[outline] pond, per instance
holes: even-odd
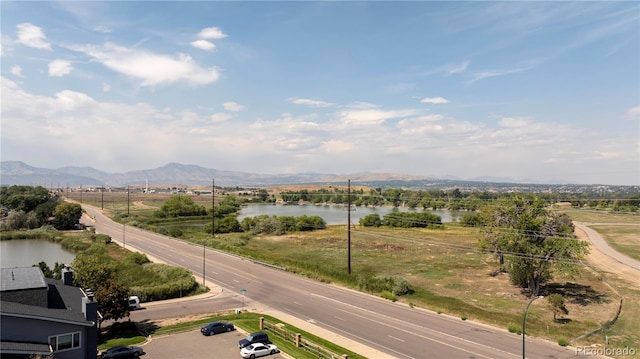
[[[241,213],[237,218],[240,222],[247,217],[253,217],[261,215],[290,216],[296,217],[302,215],[322,217],[328,225],[347,224],[348,211],[346,206],[330,205],[269,205],[257,204],[242,207]],[[405,212],[413,211],[430,213],[440,216],[443,223],[457,221],[462,214],[461,212],[445,210],[413,210],[405,207],[401,207],[396,209],[392,207],[352,207],[350,215],[352,224],[358,224],[360,219],[370,214],[378,214],[381,218],[385,215],[394,211]]]
[[[15,239],[11,240],[4,240],[0,241],[0,261],[2,268],[23,267],[29,267],[42,261],[46,262],[52,270],[56,262],[61,263],[68,264],[72,263],[75,258],[75,253],[62,248],[60,244],[40,239]]]

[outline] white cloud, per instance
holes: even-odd
[[[87,46],[73,47],[72,49],[86,54],[113,71],[141,80],[141,86],[150,86],[167,85],[179,82],[185,82],[191,85],[204,85],[214,82],[220,77],[217,68],[203,68],[199,65],[188,55],[180,54],[173,56],[158,54],[145,50],[120,46],[107,41],[103,46]]]
[[[351,126],[364,126],[377,125],[381,124],[387,120],[394,119],[398,119],[414,115],[416,111],[412,110],[402,110],[388,111],[376,109],[358,109],[354,110],[341,111],[338,115],[342,125]]]
[[[214,113],[214,114],[210,116],[210,120],[215,123],[223,122],[227,121],[232,118],[232,115],[227,113],[219,112],[218,113]]]
[[[17,25],[17,38],[16,42],[32,48],[51,50],[51,45],[47,40],[45,35],[41,28],[30,23],[23,23]]]
[[[626,117],[629,119],[634,120],[640,120],[640,106],[636,107],[634,107],[629,109],[626,113]]]
[[[299,115],[286,113],[272,119],[238,118],[228,111],[203,114],[191,109],[174,110],[168,107],[157,107],[144,103],[131,104],[102,102],[80,92],[64,90],[53,96],[32,95],[15,82],[3,77],[0,83],[3,100],[1,108],[3,159],[19,159],[35,166],[49,168],[64,167],[72,159],[74,164],[91,166],[108,171],[138,170],[162,166],[168,162],[193,163],[213,168],[261,173],[297,173],[311,171],[325,173],[352,173],[360,171],[386,171],[430,175],[452,174],[467,178],[485,174],[501,177],[559,178],[582,183],[633,182],[637,177],[638,141],[636,132],[617,138],[603,138],[581,128],[540,121],[527,117],[503,117],[497,123],[463,120],[415,109],[398,109],[386,110],[369,103],[357,103],[326,117],[317,118],[313,113]],[[621,174],[608,180],[606,172]],[[587,168],[599,168],[594,173]]]
[[[22,69],[19,65],[15,65],[11,67],[10,72],[15,76],[19,77],[23,77],[22,70]]]
[[[506,117],[504,118],[503,118],[499,121],[499,125],[502,127],[512,128],[516,128],[528,126],[531,122],[529,118],[523,117]]]
[[[312,107],[329,107],[335,105],[332,103],[318,100],[299,98],[290,98],[287,100],[294,104],[301,105],[306,105]]]
[[[105,92],[105,93],[110,91],[111,90],[111,86],[108,84],[107,83],[103,83],[102,86],[103,92]]]
[[[244,108],[244,106],[235,102],[225,102],[223,105],[224,109],[228,111],[238,112],[243,110]]]
[[[331,153],[344,153],[352,150],[354,145],[347,142],[339,140],[329,140],[325,142],[323,142],[321,147],[324,152]]]
[[[504,69],[500,69],[488,70],[475,73],[470,81],[467,82],[467,86],[471,84],[478,81],[493,77],[503,76],[523,72],[530,70],[534,68],[538,65],[544,61],[541,59],[535,59],[537,60],[532,60],[520,66]]]
[[[225,38],[229,35],[223,33],[221,29],[217,27],[210,27],[202,29],[198,34],[198,37],[202,39],[220,39]]]
[[[216,49],[216,45],[213,43],[206,40],[198,40],[191,42],[191,45],[196,48],[207,51],[212,51]]]
[[[71,62],[64,60],[57,59],[50,62],[48,66],[48,72],[49,76],[57,77],[61,77],[67,75],[71,72],[72,69]]]
[[[109,33],[113,32],[106,26],[102,25],[94,28],[94,31],[102,33]]]
[[[433,97],[431,98],[424,98],[420,101],[421,103],[440,104],[445,104],[449,102],[450,101],[442,97]]]

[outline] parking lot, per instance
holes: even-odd
[[[143,359],[179,359],[183,358],[187,359],[200,358],[235,359],[241,358],[238,347],[238,341],[245,337],[246,333],[238,330],[230,332],[209,336],[203,336],[199,329],[178,334],[154,337],[142,346],[146,354],[140,357]],[[278,352],[277,354],[261,357],[269,359],[284,359],[290,357]]]

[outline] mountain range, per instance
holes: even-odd
[[[132,171],[121,173],[109,173],[90,167],[77,167],[71,166],[55,169],[37,168],[20,161],[1,161],[0,166],[0,185],[38,185],[51,188],[55,187],[59,188],[80,186],[93,187],[109,186],[118,187],[130,185],[135,186],[156,185],[185,186],[198,186],[211,185],[213,179],[216,186],[237,186],[242,187],[265,186],[289,184],[328,183],[345,183],[349,179],[360,182],[399,181],[429,181],[434,179],[428,177],[386,173],[362,173],[347,175],[325,174],[315,173],[281,174],[273,175],[212,169],[194,165],[171,163],[158,168]]]
[[[464,191],[531,192],[590,193],[640,193],[640,186],[626,186],[549,183],[537,183],[533,181],[498,178],[481,178],[467,179],[449,178],[445,179],[394,173],[373,173],[333,174],[311,173],[285,174],[263,174],[233,171],[227,171],[177,163],[169,163],[161,167],[118,173],[109,173],[90,167],[77,167],[71,166],[55,169],[37,168],[20,161],[0,161],[0,186],[18,185],[39,186],[51,188],[87,187],[131,187],[177,188],[211,186],[214,179],[216,187],[238,187],[242,188],[265,187],[280,185],[291,185],[346,184],[349,179],[354,184],[375,187],[408,188],[430,190],[436,190],[458,188]]]

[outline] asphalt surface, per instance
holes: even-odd
[[[206,358],[229,359],[236,359],[241,358],[238,347],[238,341],[244,338],[247,334],[237,330],[230,332],[209,336],[202,335],[198,330],[170,335],[154,337],[142,346],[145,352],[141,359],[189,359]],[[277,354],[261,357],[269,359],[291,359],[283,353],[275,353]]]
[[[142,252],[155,262],[162,262],[187,268],[213,289],[214,296],[193,301],[162,304],[141,312],[150,320],[155,315],[169,315],[174,316],[210,312],[222,307],[239,308],[272,315],[295,326],[331,341],[369,358],[513,358],[522,356],[522,337],[500,328],[496,328],[415,308],[344,288],[317,282],[245,259],[167,237],[112,222],[95,208],[82,205],[95,220],[94,224],[97,232],[109,235],[128,249]],[[575,348],[561,347],[555,343],[526,337],[527,356],[531,358],[578,358]]]

